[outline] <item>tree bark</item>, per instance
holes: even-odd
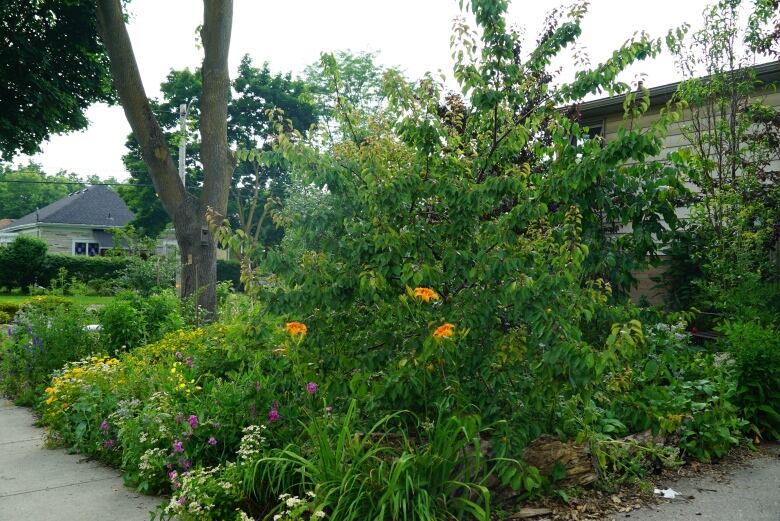
[[[152,111],[150,103],[143,86],[119,0],[97,0],[96,7],[99,34],[109,56],[112,77],[125,113],[163,206],[173,221],[182,261],[181,285],[183,298],[195,296],[199,306],[209,313],[214,311],[216,304],[216,244],[206,225],[205,212],[210,206],[222,214],[226,212],[228,195],[233,163],[227,140],[227,106],[230,95],[230,83],[228,71],[228,58],[232,21],[232,0],[204,0],[204,18],[202,37],[205,54],[202,70],[203,80],[203,93],[200,101],[202,146],[201,155],[204,168],[204,184],[200,200],[188,193],[182,184],[162,130]]]

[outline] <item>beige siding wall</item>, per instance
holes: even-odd
[[[40,238],[48,244],[50,253],[73,254],[73,241],[97,242],[91,229],[64,227],[56,227],[40,226]]]
[[[630,293],[633,301],[637,302],[643,297],[653,304],[662,304],[665,292],[663,288],[658,288],[656,282],[651,279],[661,276],[663,267],[655,267],[634,274],[638,281],[638,287]],[[659,119],[661,107],[654,107],[640,118],[632,122],[624,119],[622,113],[609,115],[604,118],[604,137],[607,142],[616,139],[618,130],[623,127],[630,127],[636,129],[646,128]],[[664,141],[663,149],[659,155],[653,159],[663,161],[667,159],[668,155],[681,148],[691,146],[685,135],[685,129],[691,125],[692,114],[690,110],[685,110],[682,115],[681,120],[670,125],[667,129],[668,133]],[[755,98],[772,107],[780,108],[780,92],[770,91],[757,94]],[[677,215],[683,218],[688,215],[688,208],[678,208]],[[775,161],[770,165],[770,169],[780,169],[780,161]],[[630,233],[630,227],[622,228],[619,233]]]

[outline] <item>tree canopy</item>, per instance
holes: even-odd
[[[106,55],[96,33],[95,3],[89,0],[0,0],[0,130],[0,157],[9,160],[18,153],[32,154],[39,151],[39,145],[53,134],[83,129],[89,124],[83,112],[92,104],[98,102],[111,102],[114,98]]]
[[[83,187],[85,182],[75,174],[61,171],[54,175],[46,174],[39,165],[32,162],[25,166],[16,169],[0,166],[0,218],[16,219],[54,202],[70,193]]]
[[[228,139],[231,147],[246,150],[260,149],[270,153],[270,146],[276,136],[275,119],[270,111],[281,111],[295,130],[304,131],[316,121],[315,110],[304,81],[293,79],[290,74],[273,73],[267,63],[255,68],[249,56],[244,56],[232,85],[236,95],[231,97],[228,107]],[[285,166],[278,160],[266,160],[261,164],[239,163],[232,176],[228,215],[236,226],[250,228],[257,223],[267,201],[272,197],[284,199],[288,182]],[[123,158],[133,183],[145,186],[123,188],[119,191],[136,215],[135,226],[152,235],[159,233],[170,221],[150,184],[149,175],[141,158],[135,139],[131,135],[127,141],[128,152]],[[202,87],[199,71],[185,69],[171,71],[160,87],[163,99],[152,102],[153,109],[165,133],[172,154],[176,153],[180,138],[178,107],[200,98]],[[200,158],[200,135],[193,125],[187,139],[186,172],[188,190],[198,194],[202,184],[203,174]],[[263,242],[277,243],[282,232],[267,219],[261,231]],[[194,101],[190,109],[190,125],[200,117],[198,102]],[[249,216],[249,209],[255,200],[260,210]]]

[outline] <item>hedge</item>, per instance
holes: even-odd
[[[99,257],[77,256],[62,254],[46,254],[40,268],[35,275],[35,282],[39,285],[46,287],[50,286],[52,280],[56,278],[60,269],[65,268],[68,278],[74,277],[78,280],[87,283],[98,279],[107,280],[117,278],[128,265],[128,257]],[[240,287],[240,262],[233,260],[217,260],[217,281],[231,281],[236,289]],[[0,273],[7,269],[0,261]]]
[[[121,257],[99,257],[77,256],[62,254],[47,254],[38,276],[38,285],[49,286],[52,279],[56,277],[60,268],[65,268],[69,276],[86,283],[96,279],[109,279],[116,278],[122,270],[127,267],[128,259]]]
[[[241,269],[240,262],[235,260],[217,260],[217,281],[230,281],[233,283],[233,287],[238,290],[240,287],[240,279]]]

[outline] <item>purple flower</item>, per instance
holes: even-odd
[[[216,445],[218,443],[215,437],[211,436],[209,438],[207,443],[212,446]]]
[[[188,421],[192,429],[196,429],[199,425],[198,417],[195,415],[190,415],[188,419]]]
[[[183,423],[184,419],[184,415],[182,413],[178,413],[175,419],[176,423],[179,424]]]
[[[179,473],[175,470],[173,470],[169,472],[168,475],[169,480],[173,481],[177,478],[178,474]]]
[[[280,416],[277,409],[273,408],[269,411],[268,416],[268,421],[271,423],[278,421],[280,418]]]
[[[182,463],[182,467],[184,471],[184,472],[188,472],[191,466],[191,462],[187,459],[184,459]]]
[[[106,421],[108,420],[103,420],[103,421],[100,426],[100,429],[105,436],[108,432],[110,428],[109,423]]]
[[[306,386],[307,391],[310,395],[314,395],[317,391],[318,385],[314,382],[309,382]]]
[[[111,439],[108,440],[107,440],[103,443],[103,447],[107,449],[112,449],[115,445],[116,444],[115,440]]]
[[[182,441],[176,440],[173,443],[173,449],[174,453],[183,453],[184,451],[183,445]]]
[[[185,504],[186,502],[186,497],[181,496],[177,501],[178,504],[181,505]]]
[[[7,330],[7,334],[10,339],[13,335],[13,331],[11,327],[10,326]]]
[[[188,357],[184,362],[187,366],[191,368],[193,365],[193,361],[192,357]]]
[[[181,360],[183,356],[181,352],[179,351],[178,350],[175,354],[176,359]]]

